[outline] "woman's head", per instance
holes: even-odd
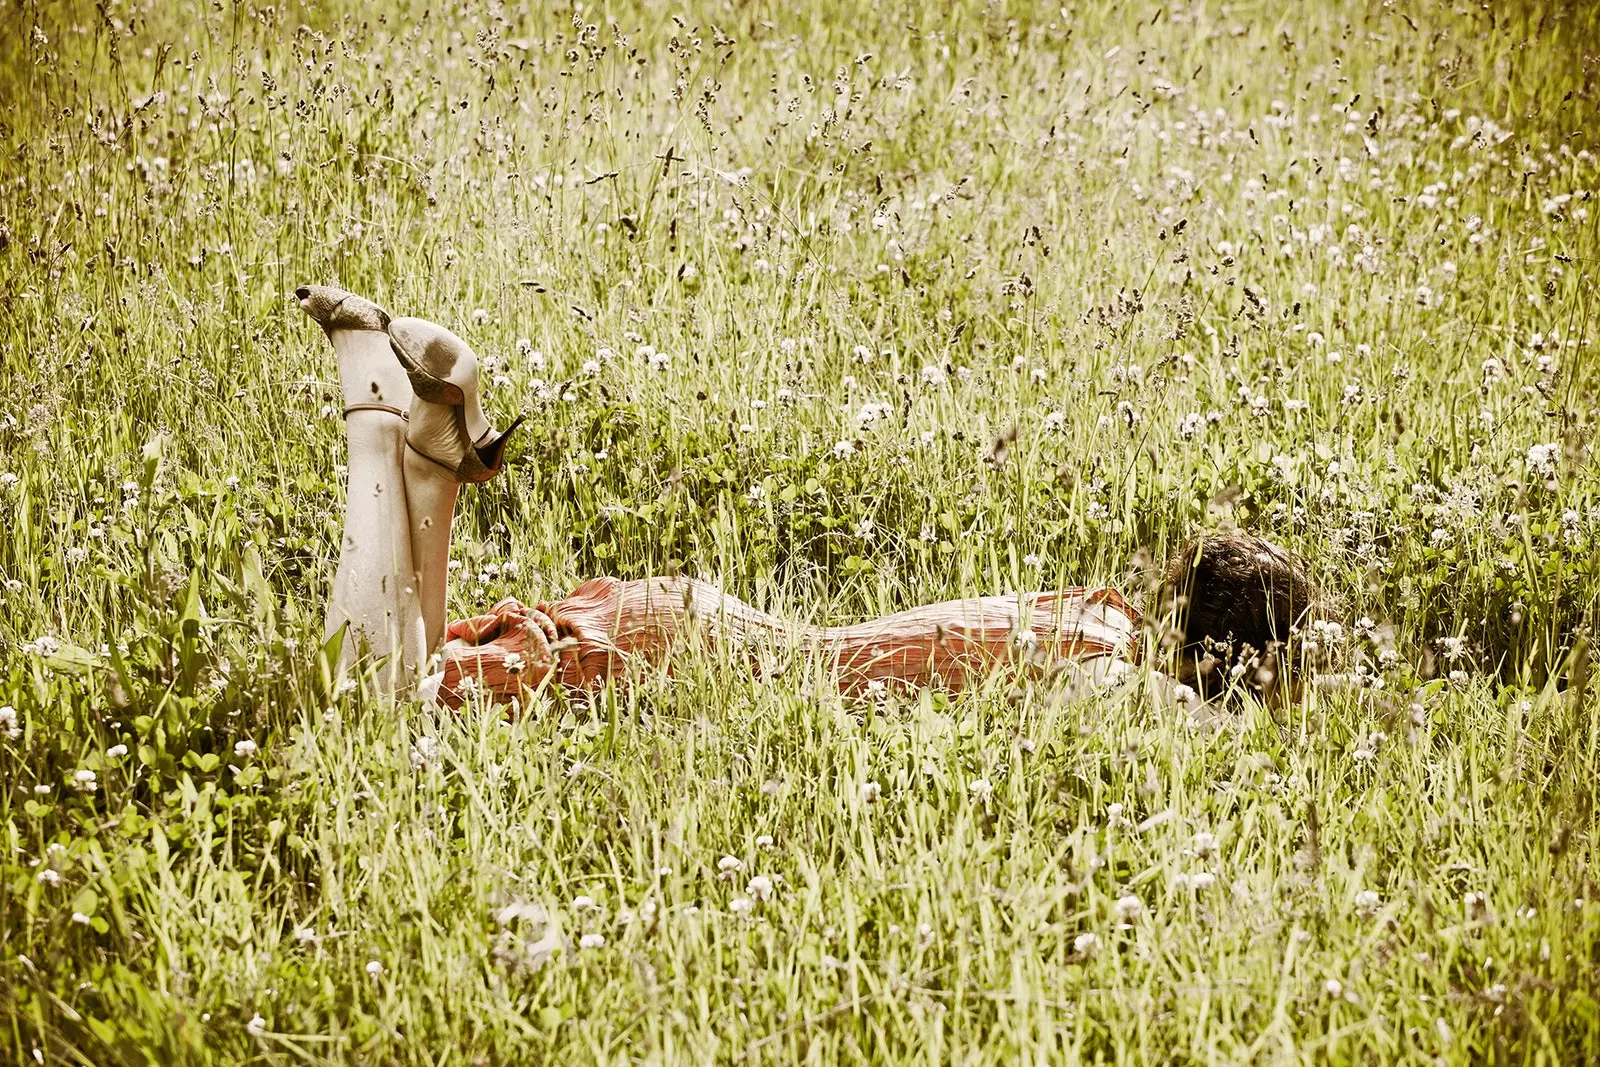
[[[1209,697],[1218,695],[1236,680],[1269,698],[1283,693],[1285,684],[1293,686],[1289,641],[1293,634],[1324,609],[1322,599],[1298,557],[1264,539],[1248,534],[1210,534],[1193,537],[1171,556],[1164,570],[1161,605],[1175,619],[1174,648],[1178,657],[1177,678]]]

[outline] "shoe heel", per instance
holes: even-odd
[[[499,471],[502,465],[505,447],[514,431],[525,421],[527,415],[519,415],[508,428],[488,444],[480,447],[475,445],[474,450],[485,470],[492,474]]]

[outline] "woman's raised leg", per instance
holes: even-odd
[[[454,508],[460,483],[486,481],[500,471],[505,442],[511,430],[497,435],[481,409],[478,390],[478,357],[460,337],[440,325],[417,318],[396,318],[387,324],[392,361],[407,374],[414,395],[403,460],[412,552],[419,576],[418,589],[428,652],[436,650],[444,638],[448,561]]]
[[[295,290],[302,309],[324,329],[336,353],[345,409],[348,445],[348,477],[345,518],[339,559],[326,615],[325,637],[348,625],[338,666],[342,670],[364,655],[383,661],[382,682],[390,691],[405,692],[415,682],[424,663],[427,648],[419,597],[419,578],[413,556],[403,461],[407,411],[413,399],[408,377],[391,350],[387,330],[389,315],[374,303],[331,286],[306,286]]]

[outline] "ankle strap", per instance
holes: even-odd
[[[421,457],[449,472],[454,480],[457,476],[457,467],[447,463],[433,456],[414,445],[408,437],[405,443],[406,447]]]
[[[358,403],[345,406],[343,410],[343,417],[347,419],[352,412],[367,410],[381,411],[393,414],[404,420],[409,420],[409,415],[407,411],[391,405],[380,403]]]

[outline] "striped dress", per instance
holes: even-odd
[[[438,697],[454,706],[475,686],[507,699],[552,683],[578,691],[628,676],[630,670],[663,667],[670,673],[687,645],[740,663],[764,678],[819,665],[846,693],[878,692],[892,686],[957,690],[1002,667],[1044,676],[1068,663],[1107,659],[1135,661],[1140,614],[1115,590],[1102,587],[971,598],[928,605],[852,625],[818,627],[787,621],[758,610],[704,582],[681,577],[627,581],[604,577],[587,580],[564,599],[530,608],[508,598],[483,615],[448,624]]]

